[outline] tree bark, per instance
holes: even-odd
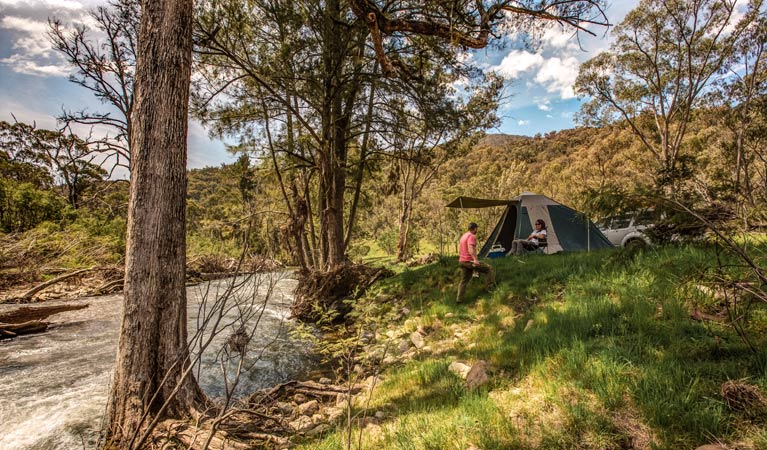
[[[157,417],[185,418],[205,399],[189,368],[186,321],[185,272],[185,235],[186,147],[188,104],[191,68],[193,0],[143,0],[139,37],[131,143],[131,185],[128,217],[123,319],[121,326],[117,358],[108,406],[106,436],[108,447],[126,449],[140,445],[135,438],[145,432],[148,424]]]
[[[323,49],[323,62],[324,90],[322,110],[322,146],[318,160],[320,206],[320,244],[322,251],[322,261],[324,269],[328,270],[344,262],[345,258],[344,236],[344,209],[346,146],[349,118],[344,112],[341,76],[345,53],[344,33],[340,30],[341,4],[339,0],[329,0],[326,5],[323,29],[323,38],[325,42]]]

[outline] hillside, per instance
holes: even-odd
[[[339,421],[334,428],[310,434],[300,449],[343,449],[348,435],[360,449],[471,449],[494,450],[527,449],[693,449],[706,444],[722,444],[714,449],[767,449],[767,401],[759,395],[743,402],[744,391],[767,392],[767,347],[762,332],[767,314],[764,303],[757,306],[745,330],[755,350],[724,321],[720,289],[710,282],[716,273],[715,248],[663,248],[642,254],[614,251],[492,260],[498,274],[498,288],[486,293],[477,281],[470,284],[468,304],[455,304],[456,259],[448,259],[383,280],[357,308],[359,318],[353,331],[372,343],[350,363],[365,369],[339,373],[340,379],[358,383],[367,377],[372,390],[355,398],[351,422]]]

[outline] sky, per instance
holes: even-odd
[[[64,24],[91,23],[87,11],[106,2],[94,0],[0,0],[0,120],[13,121],[13,115],[19,121],[36,124],[40,128],[55,128],[57,115],[64,109],[109,112],[90,92],[66,79],[70,70],[63,58],[52,49],[47,37],[48,18],[59,18]],[[535,134],[575,127],[573,116],[580,108],[581,100],[576,97],[572,87],[578,72],[579,65],[610,46],[610,29],[593,27],[596,38],[581,33],[579,43],[570,32],[555,27],[544,33],[538,45],[531,49],[513,45],[476,51],[469,56],[484,69],[495,71],[508,80],[506,99],[498,112],[503,124],[488,132],[534,136]],[[189,168],[199,168],[233,161],[234,157],[227,152],[224,141],[210,138],[206,129],[199,122],[192,120],[189,129]],[[611,24],[617,24],[637,2],[630,0],[614,0],[605,12]],[[75,130],[81,134],[87,134],[87,130]]]

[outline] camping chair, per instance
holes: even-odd
[[[544,254],[548,254],[547,249],[548,245],[547,244],[547,240],[548,239],[544,238],[543,239],[539,239],[538,246],[535,252],[538,252]]]

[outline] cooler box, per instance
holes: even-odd
[[[488,258],[501,258],[505,256],[506,252],[506,250],[502,245],[498,244],[494,244],[488,252]]]

